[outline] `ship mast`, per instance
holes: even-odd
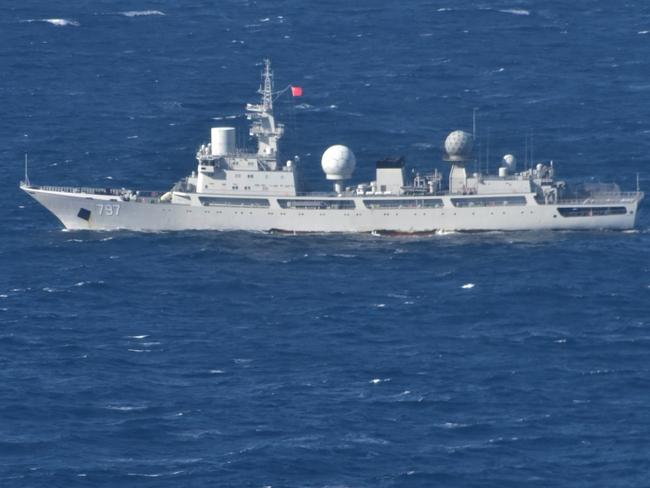
[[[264,111],[272,113],[273,109],[273,101],[272,97],[273,93],[273,75],[271,69],[271,63],[269,59],[264,59],[264,70],[262,74],[262,83],[260,87],[259,93],[262,94],[262,103]]]
[[[257,154],[262,165],[268,169],[277,169],[278,145],[278,141],[284,133],[284,125],[276,123],[273,113],[273,74],[271,68],[271,63],[269,59],[265,59],[262,74],[262,82],[258,91],[262,96],[261,104],[247,104],[247,117],[252,123],[250,129],[250,135],[256,139],[258,144]]]

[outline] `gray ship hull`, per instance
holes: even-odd
[[[514,206],[497,204],[486,206],[453,203],[454,196],[436,196],[441,205],[432,208],[411,206],[407,208],[369,208],[369,200],[363,197],[347,198],[347,202],[354,201],[353,208],[286,208],[279,197],[264,197],[265,207],[250,205],[230,205],[209,206],[203,205],[196,194],[183,196],[188,204],[162,202],[158,199],[141,199],[126,201],[109,194],[101,195],[79,191],[48,189],[22,184],[21,188],[55,215],[67,229],[90,230],[174,231],[181,230],[221,230],[358,233],[378,232],[417,233],[443,231],[504,231],[558,229],[630,229],[634,227],[639,203],[643,196],[640,192],[600,200],[559,202],[555,204],[539,204],[532,193],[525,195],[525,202]],[[309,198],[293,197],[292,202],[313,202]],[[336,196],[321,201],[337,202]],[[491,198],[498,200],[498,195]]]

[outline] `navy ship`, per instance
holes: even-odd
[[[104,230],[124,229],[140,231],[207,230],[231,230],[329,233],[424,233],[454,231],[530,230],[547,229],[629,229],[634,228],[639,205],[645,195],[638,190],[624,193],[615,185],[573,188],[555,177],[556,169],[552,162],[538,162],[518,172],[516,158],[510,154],[503,156],[497,174],[469,172],[475,160],[473,134],[460,130],[452,131],[444,141],[445,159],[450,168],[447,181],[437,169],[425,174],[408,174],[403,158],[388,158],[377,161],[374,181],[348,185],[356,165],[356,157],[349,147],[334,144],[322,153],[321,166],[333,189],[328,192],[301,192],[298,167],[302,163],[296,158],[284,161],[279,160],[278,146],[286,128],[275,120],[273,105],[275,95],[270,61],[266,60],[263,68],[259,103],[246,105],[245,112],[249,123],[249,135],[257,142],[254,151],[237,147],[235,127],[212,127],[210,142],[198,148],[196,170],[175,184],[169,191],[157,193],[120,188],[63,187],[31,184],[26,172],[20,188],[48,209],[67,229]]]

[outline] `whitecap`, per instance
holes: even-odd
[[[109,410],[124,411],[124,412],[129,411],[139,411],[147,409],[148,407],[141,405],[117,405],[109,404],[104,407],[104,408]]]
[[[0,298],[8,298],[8,295],[6,294],[0,294]]]
[[[440,425],[440,426],[447,429],[453,429],[467,427],[467,424],[458,423],[454,422],[446,422]]]
[[[374,378],[369,381],[370,384],[379,384],[383,382],[389,382],[392,380],[389,378]]]
[[[85,285],[86,283],[85,281],[81,281],[74,284],[75,287],[80,287]]]
[[[216,370],[209,370],[210,374],[222,374],[226,373],[224,371],[219,369],[214,369]]]
[[[644,30],[642,31],[638,31],[637,34],[641,35],[645,35],[650,33],[650,31],[648,30]]]
[[[27,23],[39,22],[48,23],[52,25],[59,26],[73,26],[77,27],[81,24],[77,21],[69,19],[57,18],[50,18],[48,19],[29,19],[23,22],[29,22]]]
[[[128,17],[152,16],[162,16],[167,15],[163,12],[158,10],[145,10],[141,11],[128,11],[120,12],[121,15]]]
[[[149,335],[134,335],[132,336],[127,336],[127,338],[132,339],[143,339],[149,337]]]
[[[529,16],[531,11],[523,9],[512,8],[510,9],[500,9],[499,12],[522,16]]]
[[[475,284],[473,283],[467,283],[461,286],[462,289],[471,289],[475,287]]]

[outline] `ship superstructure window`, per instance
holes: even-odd
[[[363,200],[364,205],[370,209],[379,208],[383,209],[388,208],[439,208],[443,207],[443,203],[442,199],[388,199],[382,198],[380,199],[369,199]]]
[[[526,198],[523,196],[499,196],[497,197],[481,197],[459,198],[451,198],[452,204],[456,207],[486,207],[509,206],[526,206]]]
[[[598,216],[621,215],[628,213],[626,207],[559,207],[558,212],[564,217],[585,217]]]
[[[269,200],[261,198],[247,198],[225,197],[199,197],[201,204],[205,206],[227,206],[250,207],[260,207],[265,208],[270,206]]]
[[[311,199],[307,200],[293,199],[278,199],[278,203],[281,208],[310,209],[321,209],[325,210],[332,209],[352,209],[356,208],[353,200],[327,200]]]

